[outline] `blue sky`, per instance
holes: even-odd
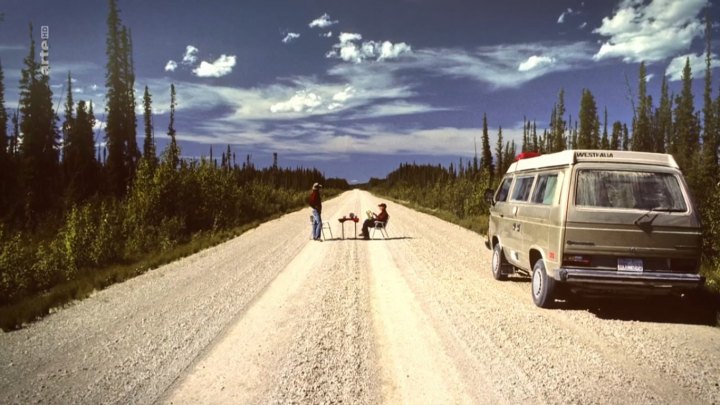
[[[705,0],[520,1],[438,0],[331,1],[291,0],[194,1],[184,0],[119,0],[122,21],[132,30],[138,100],[146,84],[154,97],[156,139],[162,147],[166,139],[170,83],[175,83],[178,94],[177,129],[184,156],[207,155],[211,145],[217,155],[229,144],[239,157],[250,153],[258,166],[270,165],[272,152],[278,152],[281,166],[317,166],[329,176],[364,182],[370,177],[383,177],[401,162],[448,163],[473,156],[475,139],[480,139],[483,113],[487,113],[493,143],[500,125],[506,139],[520,140],[523,116],[536,121],[540,132],[545,128],[560,87],[565,89],[568,114],[576,118],[582,88],[591,89],[601,110],[607,106],[609,119],[630,122],[632,113],[625,76],[635,92],[639,62],[645,60],[650,73],[649,90],[657,101],[661,76],[669,75],[672,91],[679,89],[679,71],[688,55],[691,59],[699,110],[704,69],[703,14],[708,4],[714,26],[713,54],[718,54],[720,7]],[[27,23],[34,23],[37,42],[41,25],[49,26],[51,83],[59,101],[68,69],[73,72],[75,99],[93,100],[98,120],[103,122],[107,2],[100,0],[1,0],[0,11],[6,15],[0,25],[0,55],[5,73],[7,109],[16,108],[19,71],[29,45]],[[714,85],[715,95],[720,87],[719,78]]]

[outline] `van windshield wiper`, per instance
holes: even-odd
[[[653,212],[683,212],[686,210],[682,208],[675,208],[662,206],[658,206],[650,209],[637,218],[634,222],[635,225],[638,225],[640,220]],[[651,219],[648,223],[652,223]]]

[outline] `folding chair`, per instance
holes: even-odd
[[[321,234],[323,239],[327,239],[325,236],[324,231],[326,228],[329,232],[332,240],[333,237],[329,221],[323,221],[321,225]],[[312,225],[314,224],[314,218],[311,214],[309,217],[311,226],[311,232],[310,239],[313,239]]]
[[[378,229],[385,240],[389,237],[386,229],[389,221],[389,219],[383,222],[379,221],[376,221],[374,226],[373,229],[371,237],[371,238],[375,239],[374,238],[375,233]]]

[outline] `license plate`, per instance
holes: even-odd
[[[643,272],[643,263],[642,259],[618,258],[618,262],[617,267],[618,271],[626,271],[639,272]]]

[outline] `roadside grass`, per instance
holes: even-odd
[[[96,291],[106,288],[116,283],[122,282],[164,265],[194,254],[232,239],[251,229],[256,227],[265,221],[256,221],[234,229],[196,234],[190,241],[161,252],[149,254],[132,262],[120,263],[99,269],[90,269],[86,271],[78,278],[55,286],[40,294],[24,298],[20,301],[0,308],[0,327],[4,332],[19,329],[31,322],[36,321],[62,307],[77,300],[81,300],[90,296]],[[267,219],[272,220],[281,214]]]
[[[488,227],[488,216],[484,215],[461,218],[457,215],[451,212],[445,210],[428,208],[413,202],[394,198],[383,195],[378,195],[378,196],[417,211],[437,217],[445,221],[458,225],[481,235],[485,235]]]
[[[87,269],[77,278],[52,287],[41,293],[26,297],[16,302],[0,307],[0,329],[6,332],[23,328],[29,323],[39,320],[65,306],[70,305],[75,301],[84,299],[90,296],[95,292],[145,273],[146,272],[230,240],[266,222],[303,208],[294,206],[285,211],[232,229],[202,232],[196,234],[188,241],[163,251],[148,254],[131,261],[120,263],[97,269]],[[341,194],[339,190],[334,190],[324,195],[327,200]]]

